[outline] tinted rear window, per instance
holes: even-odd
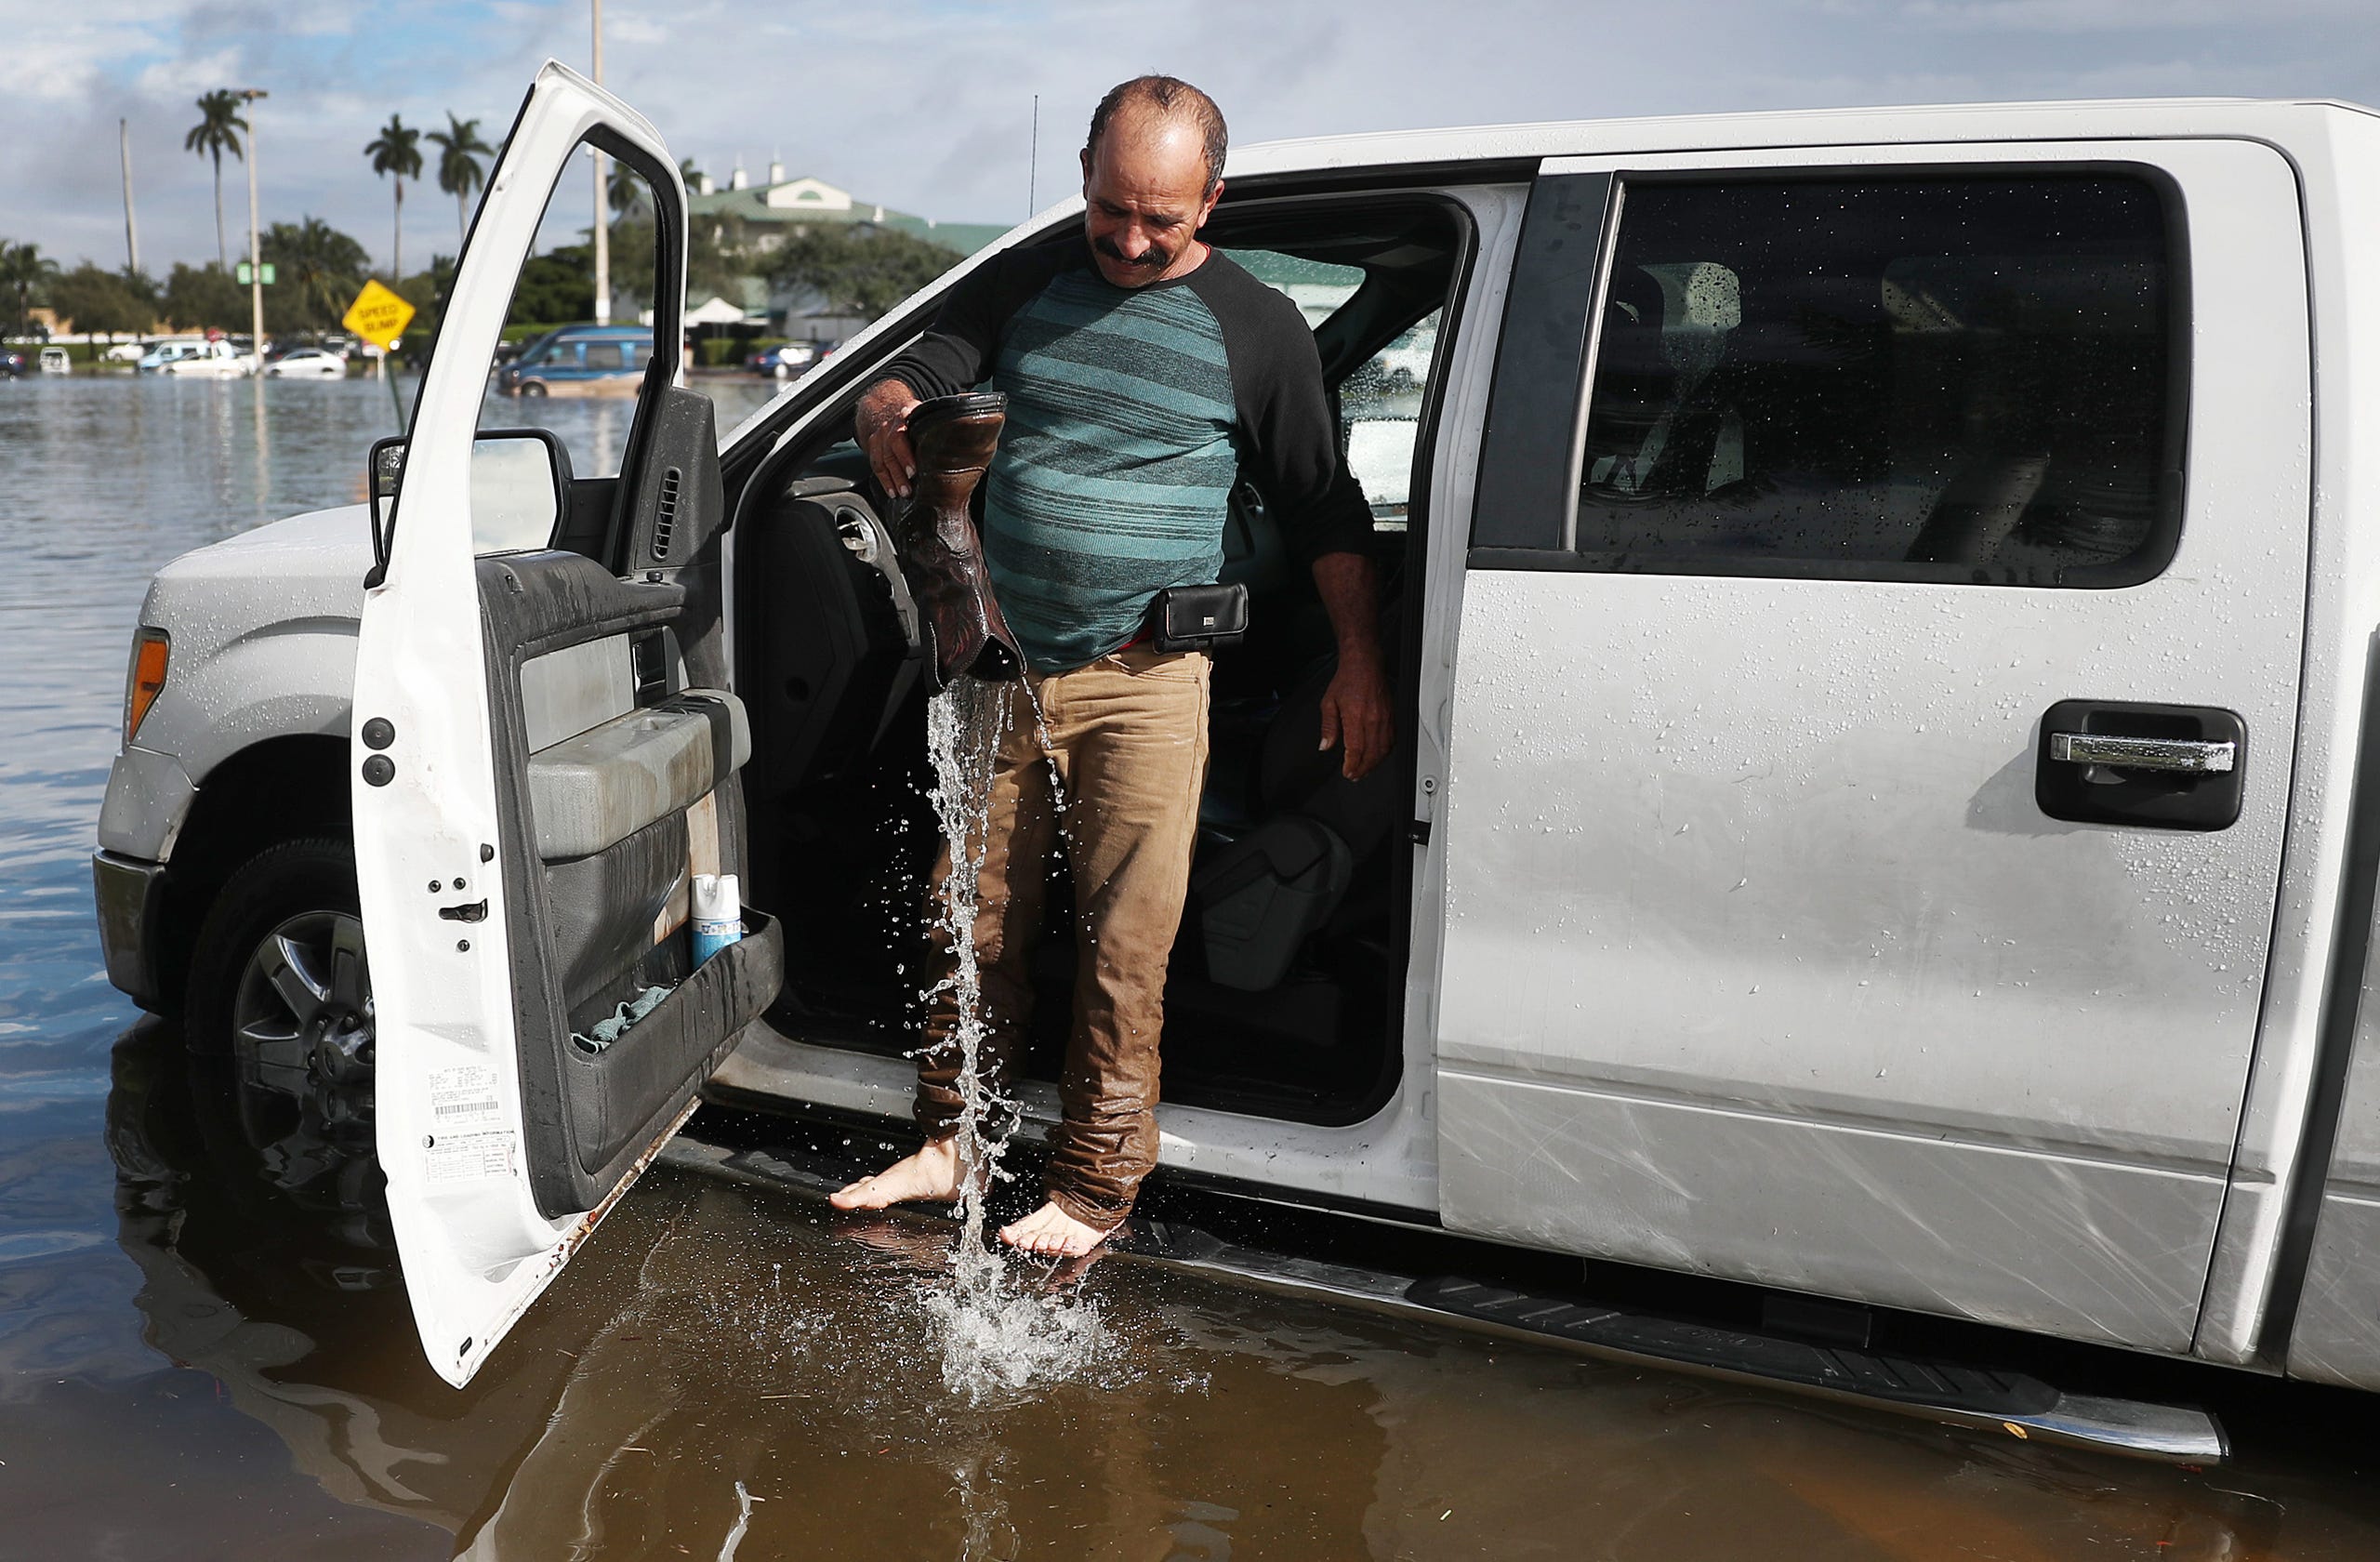
[[[1627,183],[1604,298],[1580,467],[1575,548],[1602,568],[1871,576],[2028,585],[2121,584],[2153,574],[2172,553],[2180,468],[2168,218],[2162,191],[2143,178],[2069,176]]]

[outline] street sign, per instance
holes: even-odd
[[[378,282],[367,280],[343,318],[342,324],[358,337],[387,351],[392,347],[416,311],[411,304]]]
[[[239,286],[250,286],[254,273],[250,262],[242,261],[235,264],[235,278]],[[276,263],[266,262],[261,265],[261,282],[263,285],[273,285],[276,281]]]

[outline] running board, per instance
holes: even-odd
[[[2032,1440],[2159,1460],[2213,1465],[2228,1458],[2228,1440],[2215,1417],[2197,1408],[2072,1394],[2025,1374],[1730,1329],[1585,1302],[1527,1294],[1454,1277],[1419,1277],[1333,1264],[1236,1244],[1179,1222],[1135,1219],[1109,1246],[1116,1257],[1249,1283],[1275,1292],[1358,1304],[1373,1310],[1561,1345],[1604,1359],[1792,1391]],[[762,1150],[735,1150],[681,1137],[665,1150],[663,1159],[694,1170],[822,1198],[842,1181],[841,1174]],[[946,1221],[939,1212],[910,1208],[894,1212]]]

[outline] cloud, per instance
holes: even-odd
[[[1911,19],[1949,28],[2036,33],[2135,32],[2146,34],[2294,22],[2304,24],[2333,20],[2363,23],[2370,19],[2369,0],[2268,0],[2252,7],[2232,0],[1909,0],[1902,13]]]
[[[192,98],[218,87],[240,75],[241,57],[235,48],[223,48],[203,57],[160,60],[144,68],[135,80],[135,90],[145,98],[155,99]]]

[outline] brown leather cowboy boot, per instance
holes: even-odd
[[[992,591],[968,502],[985,473],[1004,422],[1004,395],[972,391],[919,403],[909,413],[907,428],[918,466],[900,530],[902,562],[911,591],[922,607],[931,687],[937,692],[961,673],[994,682],[1021,676],[1025,664]]]

